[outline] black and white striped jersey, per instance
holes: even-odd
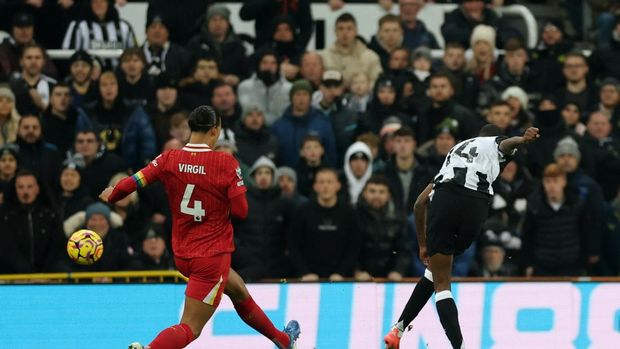
[[[87,21],[89,20],[72,21],[68,28],[63,41],[62,48],[67,49],[82,49],[86,50],[93,49],[124,49],[137,46],[137,42],[134,31],[129,23],[124,20],[120,19],[103,22]],[[114,59],[109,61],[113,66],[117,66],[118,60]]]
[[[505,154],[500,151],[499,147],[499,143],[508,137],[477,137],[463,141],[455,145],[449,152],[439,172],[435,177],[433,183],[436,184],[449,182],[475,191],[490,195],[494,194],[492,184],[499,175],[503,164],[509,161],[512,154]]]

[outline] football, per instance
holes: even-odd
[[[100,259],[104,251],[103,242],[101,238],[96,232],[87,229],[83,229],[73,233],[67,243],[67,252],[71,260],[80,265],[91,265]]]

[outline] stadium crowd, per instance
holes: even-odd
[[[245,221],[234,222],[236,247],[232,265],[248,282],[268,278],[299,278],[304,281],[385,278],[396,281],[424,273],[418,257],[412,213],[413,201],[439,170],[449,150],[460,141],[475,136],[484,123],[496,124],[509,136],[520,135],[528,125],[540,128],[541,139],[518,152],[493,185],[495,193],[490,199],[491,213],[478,242],[456,259],[454,273],[457,277],[619,275],[620,267],[620,16],[608,24],[611,11],[602,15],[609,31],[588,58],[574,49],[561,21],[549,20],[540,24],[540,41],[534,50],[526,48],[521,33],[497,16],[489,3],[479,0],[465,0],[447,16],[441,30],[445,43],[443,58],[432,60],[430,49],[439,48],[434,36],[417,17],[424,0],[399,0],[400,10],[382,16],[372,39],[358,36],[359,17],[345,11],[335,22],[335,41],[320,51],[305,50],[314,30],[309,1],[245,0],[239,14],[243,20],[255,20],[256,37],[234,33],[227,6],[200,1],[151,1],[146,16],[146,42],[137,43],[132,25],[120,18],[114,2],[106,0],[62,1],[27,0],[0,2],[3,27],[9,34],[0,47],[0,273],[158,269],[174,269],[170,240],[170,212],[162,185],[155,183],[110,207],[96,200],[101,190],[138,170],[162,151],[181,148],[189,139],[188,112],[200,105],[211,104],[222,116],[223,131],[216,150],[233,153],[239,161],[248,190],[249,214]],[[102,259],[92,266],[73,265],[63,252],[67,237],[80,228],[92,229],[103,237],[105,249]],[[89,55],[88,49],[123,49],[119,59],[103,59]],[[69,61],[51,60],[45,48],[76,49]],[[202,14],[195,29],[187,21]],[[332,7],[347,6],[341,1],[330,1]]]

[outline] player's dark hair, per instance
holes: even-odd
[[[221,119],[219,115],[215,112],[213,108],[207,105],[203,105],[196,108],[190,113],[188,121],[189,126],[192,132],[198,132],[205,133],[209,131],[214,127],[221,125]]]
[[[488,137],[499,136],[503,134],[502,130],[497,126],[492,124],[488,124],[484,126],[480,129],[479,136],[482,137]]]
[[[375,174],[377,175],[372,175],[367,181],[364,187],[364,191],[370,184],[381,185],[386,186],[389,192],[390,191],[391,192],[390,188],[390,184],[388,180],[385,176],[380,174]]]
[[[346,22],[352,22],[355,24],[357,24],[355,17],[350,13],[347,12],[342,14],[338,17],[337,18],[335,24]]]
[[[407,126],[404,126],[400,128],[393,133],[392,137],[410,137],[414,139],[415,139],[415,135],[413,130],[411,127]]]

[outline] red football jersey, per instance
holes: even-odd
[[[230,218],[230,199],[246,192],[239,165],[236,159],[228,153],[212,151],[209,147],[203,144],[188,144],[180,150],[170,150],[158,156],[146,167],[133,176],[140,188],[158,180],[164,184],[173,218],[172,239],[173,249],[176,256],[184,258],[199,257],[206,257],[234,250],[233,229]]]

